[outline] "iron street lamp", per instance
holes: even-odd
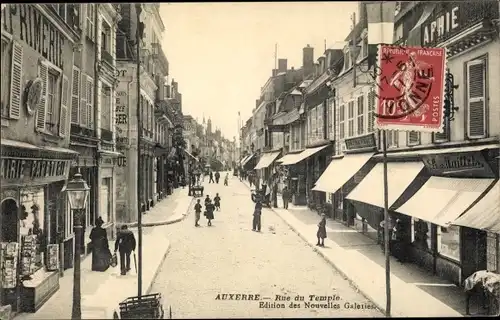
[[[72,319],[81,319],[81,287],[80,283],[81,281],[80,266],[82,238],[82,216],[87,205],[88,194],[90,189],[80,173],[79,172],[74,175],[73,179],[69,181],[63,190],[67,192],[70,209],[73,213],[74,225],[73,224],[75,238],[74,261],[73,297],[72,315]]]

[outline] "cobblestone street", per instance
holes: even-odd
[[[200,228],[194,227],[194,216],[193,212],[182,222],[168,226],[165,233],[171,244],[171,249],[152,287],[152,292],[161,292],[164,297],[165,308],[171,305],[174,318],[276,317],[372,317],[381,315],[376,309],[359,309],[363,307],[373,308],[373,305],[354,289],[340,275],[309,247],[274,213],[268,209],[263,209],[262,222],[262,233],[255,233],[251,229],[253,206],[248,189],[233,176],[227,188],[222,184],[205,184],[205,191],[212,199],[218,191],[221,197],[221,211],[215,213],[215,219],[212,227],[208,227],[203,215]],[[260,301],[216,300],[218,294],[260,294]],[[329,304],[325,301],[311,301],[309,295],[330,296],[335,300]],[[303,296],[305,301],[293,301],[297,295]],[[281,296],[289,301],[276,301],[276,295]],[[296,303],[301,308],[291,308],[290,303]],[[307,306],[307,302],[316,304],[316,307]]]

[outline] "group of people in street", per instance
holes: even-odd
[[[204,215],[208,221],[206,225],[211,226],[212,224],[212,220],[214,220],[214,211],[220,211],[221,205],[221,198],[217,192],[213,200],[207,194],[204,203],[205,208]],[[203,206],[202,207],[200,199],[198,199],[194,207],[195,211],[195,227],[199,227],[199,221],[201,218],[201,214]]]
[[[127,225],[122,225],[118,233],[114,249],[114,255],[111,254],[106,230],[103,227],[104,222],[100,216],[95,223],[95,227],[92,229],[89,237],[91,241],[90,245],[92,253],[92,264],[91,271],[105,272],[114,264],[112,260],[116,260],[116,253],[119,252],[120,262],[120,267],[121,275],[126,275],[131,270],[130,265],[130,255],[136,248],[136,240],[133,232],[128,229]]]

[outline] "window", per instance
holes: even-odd
[[[374,91],[373,90],[368,93],[368,101],[367,126],[367,132],[370,133],[374,131],[375,114],[375,110],[376,96]]]
[[[364,96],[362,95],[357,98],[357,134],[359,135],[363,135],[364,133]]]
[[[399,132],[395,130],[386,130],[386,144],[387,148],[394,148],[398,147],[399,141]],[[382,142],[382,132],[381,135],[380,141]]]
[[[111,130],[111,120],[112,116],[111,103],[111,88],[104,85],[103,86],[101,90],[101,128],[107,130]]]
[[[401,23],[395,28],[394,35],[395,42],[398,41],[403,38],[403,23]]]
[[[350,51],[347,47],[344,52],[344,71],[347,71],[351,66],[351,56]]]
[[[365,35],[362,39],[362,46],[361,51],[362,49],[361,55],[361,59],[368,57],[368,51],[369,47],[368,40],[368,35]]]
[[[80,74],[80,70],[76,67],[74,65],[73,70],[72,80],[71,101],[71,123],[79,124],[80,113],[79,109],[80,105],[80,78],[81,80]]]
[[[58,75],[53,72],[49,71],[48,78],[46,100],[47,111],[46,118],[46,122],[49,132],[53,130],[56,124],[56,116],[55,114],[57,106],[57,101],[56,97],[58,96],[57,93]]]
[[[345,137],[345,105],[341,105],[339,108],[339,139],[344,139]]]
[[[2,75],[1,88],[1,117],[8,117],[8,103],[7,101],[8,97],[7,93],[9,92],[9,87],[10,83],[6,74]],[[7,63],[9,56],[9,40],[2,35],[1,42],[1,70],[8,70],[8,63]]]
[[[439,254],[448,258],[458,261],[460,260],[460,227],[452,225],[446,228],[438,226],[437,235],[437,244],[438,244],[437,248]]]
[[[87,114],[88,128],[93,129],[94,129],[94,89],[93,82],[92,78],[88,76],[87,79],[87,100],[86,98],[87,104]]]
[[[350,101],[348,104],[348,137],[353,137],[354,135],[354,101]]]
[[[486,75],[485,60],[475,60],[467,62],[467,107],[467,122],[466,120],[467,128],[468,138],[473,139],[486,137],[487,116],[486,105],[486,79]]]
[[[9,70],[9,69],[5,64],[10,61],[10,77],[9,72],[5,73],[5,78],[2,79],[2,92],[7,93],[2,96],[2,116],[5,116],[11,119],[19,119],[22,100],[23,89],[23,60],[24,58],[22,45],[16,41],[12,41],[11,51],[9,52],[8,40],[3,38],[2,39],[2,70]],[[9,78],[11,79],[4,79]]]
[[[94,29],[95,21],[96,4],[90,3],[88,3],[87,6],[86,30],[86,32],[87,36],[90,40],[95,41],[95,27]]]
[[[421,133],[419,132],[413,131],[409,131],[411,132],[407,132],[407,145],[410,146],[414,146],[420,144],[421,138]]]

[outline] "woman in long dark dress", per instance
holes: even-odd
[[[319,246],[324,247],[324,240],[327,236],[326,231],[326,215],[323,213],[321,217],[322,217],[321,221],[318,223],[318,227],[317,236],[318,241],[316,245]]]
[[[98,271],[103,272],[107,270],[110,265],[111,253],[109,249],[109,244],[106,231],[102,226],[104,223],[100,216],[96,221],[96,225],[91,231],[90,236],[92,251],[92,271]]]

